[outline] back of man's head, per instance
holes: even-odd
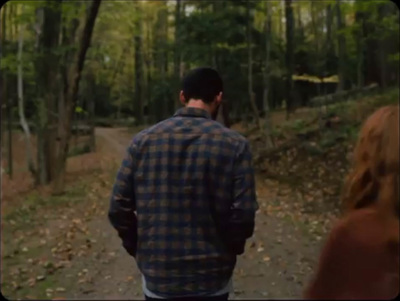
[[[187,102],[191,99],[200,99],[206,103],[211,103],[218,94],[223,91],[223,82],[217,71],[211,68],[205,67],[201,67],[192,70],[185,76],[182,82],[182,88],[185,99]]]

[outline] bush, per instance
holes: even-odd
[[[95,126],[98,127],[113,127],[113,121],[110,119],[96,119],[95,122]]]
[[[126,117],[128,118],[121,119],[117,121],[118,126],[129,127],[137,126],[136,125],[136,119],[133,117]]]
[[[91,148],[89,144],[83,144],[85,145],[75,147],[70,150],[68,154],[68,157],[78,156],[79,155],[91,152]]]

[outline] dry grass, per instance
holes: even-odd
[[[7,204],[8,202],[12,202],[14,197],[23,195],[35,189],[41,193],[48,194],[51,188],[47,186],[35,188],[33,179],[27,168],[26,159],[26,145],[25,138],[21,132],[15,131],[12,136],[13,148],[12,152],[13,164],[13,175],[12,180],[6,173],[2,174],[1,183],[1,200],[2,206]],[[73,182],[78,177],[76,176],[87,174],[99,169],[106,170],[110,164],[113,164],[113,159],[105,156],[104,148],[102,144],[101,138],[97,139],[98,147],[97,151],[93,153],[88,153],[68,158],[67,163],[67,172],[66,179],[67,183]],[[7,150],[2,147],[2,156],[1,165],[4,171],[6,171],[8,167],[7,156]],[[71,143],[71,147],[74,147],[75,143],[80,144],[88,139],[88,137],[80,137],[77,139],[72,139]],[[36,137],[32,136],[31,140],[34,158],[36,158]]]

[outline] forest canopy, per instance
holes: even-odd
[[[246,120],[251,115],[257,121],[269,111],[285,108],[290,112],[301,106],[308,106],[313,97],[364,87],[373,84],[383,88],[397,85],[399,81],[399,10],[392,1],[295,1],[245,1],[233,0],[211,1],[186,1],[182,0],[154,1],[20,1],[12,0],[1,7],[1,63],[2,131],[6,122],[25,121],[25,128],[39,135],[37,164],[43,168],[30,167],[38,182],[45,183],[57,178],[64,168],[73,120],[82,119],[94,125],[99,118],[124,120],[132,124],[152,124],[170,116],[179,107],[178,96],[182,76],[190,69],[200,66],[211,66],[219,71],[224,81],[224,98],[229,104],[232,121]]]

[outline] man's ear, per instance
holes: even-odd
[[[222,100],[222,96],[223,94],[221,91],[215,98],[215,100],[218,105],[221,104]]]
[[[186,105],[186,100],[184,96],[183,92],[181,89],[179,96],[180,102],[184,105]]]

